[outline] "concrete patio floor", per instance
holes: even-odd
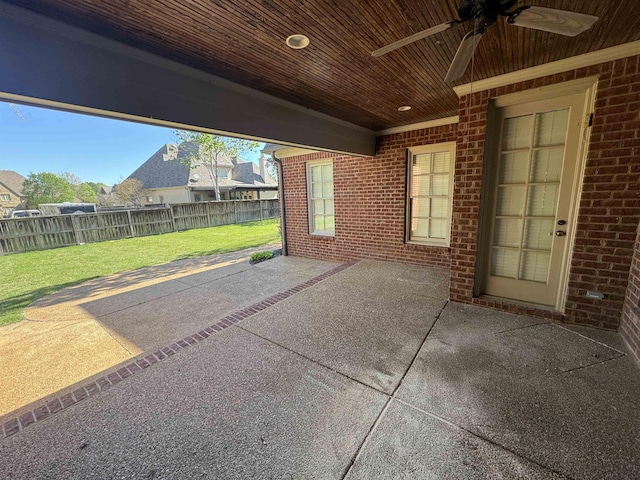
[[[172,292],[174,300],[155,303],[166,294],[134,305],[113,309],[110,300],[92,308],[114,329],[146,353],[161,348],[153,354],[138,358],[137,367],[120,368],[90,386],[75,387],[71,403],[53,415],[51,405],[22,414],[17,428],[13,419],[2,426],[7,437],[0,441],[0,476],[13,479],[80,478],[449,479],[515,478],[530,479],[640,479],[640,370],[615,333],[553,323],[542,320],[447,302],[448,277],[445,270],[369,261],[342,266],[286,256],[251,267],[238,288],[249,293],[267,283],[258,303],[238,305],[239,313],[229,315],[229,304],[220,310],[192,309],[186,315],[196,318],[183,342],[181,329],[163,333],[164,326],[182,322],[183,291]],[[236,291],[229,282],[199,282],[200,273],[184,276],[203,290],[198,298],[220,299]]]

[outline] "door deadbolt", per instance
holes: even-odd
[[[556,231],[555,235],[561,237],[561,236],[565,236],[566,234],[566,232],[564,231],[562,231],[558,230],[560,231]]]
[[[558,220],[557,223],[558,225],[562,225],[561,226],[566,224],[566,221],[564,220]]]

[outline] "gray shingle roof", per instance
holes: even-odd
[[[262,152],[266,154],[266,153],[270,153],[274,151],[276,151],[283,148],[288,148],[286,147],[278,144],[272,143],[266,143],[261,151]]]
[[[23,183],[26,179],[25,177],[14,171],[4,170],[0,170],[0,182],[9,190],[13,192],[18,196],[22,196],[22,187]]]
[[[161,148],[127,178],[132,179],[138,179],[146,190],[147,189],[188,186],[193,187],[213,187],[213,182],[206,167],[200,166],[191,169],[183,163],[195,152],[198,145],[194,142],[186,142],[179,145],[167,144]],[[246,162],[239,158],[233,158],[222,156],[218,161],[218,167],[231,170],[228,178],[218,178],[219,187],[233,188],[242,185],[261,186],[273,186],[278,183],[265,172],[265,180],[260,176],[259,167],[252,162]]]

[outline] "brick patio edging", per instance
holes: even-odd
[[[173,355],[180,350],[187,348],[228,327],[292,296],[354,265],[358,260],[345,263],[305,282],[282,292],[278,293],[233,313],[223,318],[213,325],[160,349],[153,353],[135,359],[130,363],[77,389],[72,392],[50,400],[43,404],[21,415],[4,422],[0,430],[4,438],[9,437],[35,423],[43,420],[81,401],[109,388],[127,378]]]

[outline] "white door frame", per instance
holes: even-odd
[[[497,109],[508,106],[539,101],[578,93],[583,95],[585,116],[579,120],[581,128],[577,148],[577,155],[573,181],[573,186],[574,193],[570,201],[568,222],[567,227],[568,234],[566,239],[568,244],[563,256],[559,277],[559,285],[555,305],[555,311],[564,312],[567,295],[570,267],[577,224],[577,216],[582,187],[590,133],[590,119],[595,103],[595,96],[598,80],[597,76],[576,80],[505,95],[491,99],[494,114],[488,116],[488,122],[495,121]],[[474,290],[476,295],[482,295],[487,276],[488,249],[487,244],[490,237],[490,230],[492,203],[493,178],[495,178],[495,154],[490,141],[486,141],[485,159],[490,159],[492,164],[485,163],[483,180],[480,225],[478,240],[476,277]],[[487,135],[491,135],[491,125],[487,124]],[[528,303],[515,300],[510,300],[516,303]],[[493,128],[500,127],[494,124]]]

